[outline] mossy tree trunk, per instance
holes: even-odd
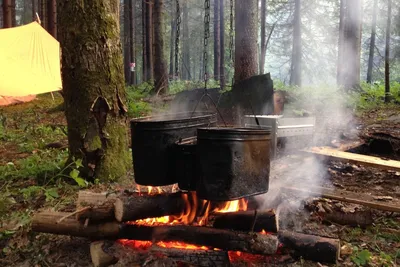
[[[70,0],[68,1],[58,1],[58,11],[59,35],[62,51],[62,73],[65,110],[68,126],[68,134],[70,157],[81,158],[83,162],[82,174],[89,179],[98,178],[101,182],[115,180],[125,175],[130,164],[128,146],[126,107],[126,94],[124,84],[122,49],[120,41],[119,14],[119,0]]]
[[[257,19],[257,8],[258,0],[247,0],[245,1],[235,1],[235,72],[234,77],[235,83],[245,80],[257,74],[258,72],[257,40],[258,34],[257,32],[258,28]]]

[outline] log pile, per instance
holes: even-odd
[[[279,229],[278,217],[273,210],[265,211],[252,211],[221,213],[210,214],[213,218],[208,226],[184,225],[146,225],[135,223],[136,220],[166,216],[187,214],[187,195],[181,192],[170,194],[148,195],[117,193],[110,194],[104,193],[94,193],[83,191],[79,193],[77,204],[77,211],[72,213],[45,211],[34,215],[32,222],[32,231],[88,238],[93,241],[90,248],[92,259],[94,266],[108,266],[118,261],[118,256],[104,249],[106,243],[114,243],[118,240],[124,240],[147,241],[151,246],[147,252],[146,257],[158,255],[197,266],[229,266],[228,251],[236,251],[259,255],[276,255],[278,247],[282,246],[307,259],[325,262],[334,262],[338,259],[340,246],[338,240],[283,231]],[[177,242],[199,247],[204,249],[192,249],[166,248],[158,246],[167,242]]]

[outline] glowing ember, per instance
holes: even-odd
[[[156,243],[157,246],[165,248],[175,248],[179,249],[196,250],[209,250],[211,249],[205,246],[199,246],[185,243],[181,242],[165,242],[161,241],[161,242]],[[130,240],[122,239],[117,241],[124,246],[128,246],[134,248],[138,250],[147,250],[154,244],[150,241],[144,241]],[[213,249],[216,250],[218,249]]]

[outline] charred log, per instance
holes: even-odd
[[[323,237],[304,234],[286,231],[280,231],[278,235],[280,242],[287,248],[292,249],[295,253],[295,255],[303,257],[305,259],[322,262],[335,263],[338,259],[340,255],[340,241],[337,239],[325,238]]]
[[[181,226],[161,226],[159,227],[155,227],[153,233],[153,242],[166,241],[174,241],[185,242],[185,243],[221,249],[228,251],[238,251],[247,252],[255,254],[270,255],[276,253],[278,246],[278,240],[276,236],[272,235],[265,235],[257,233],[243,233],[220,229],[216,229],[207,227]]]
[[[115,217],[119,222],[132,221],[140,219],[149,218],[153,218],[165,216],[170,215],[178,215],[182,214],[185,208],[185,203],[184,194],[180,192],[176,193],[157,195],[147,195],[124,197],[120,197],[116,199],[115,206]]]
[[[233,212],[225,213],[220,214],[216,215],[213,225],[214,228],[223,229],[229,229],[239,231],[243,231],[250,232],[248,231],[261,232],[263,229],[267,232],[277,233],[279,229],[278,217],[273,210],[269,211],[259,211],[255,217],[254,211]]]

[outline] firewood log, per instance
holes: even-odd
[[[213,225],[214,228],[223,229],[229,229],[239,231],[243,231],[247,232],[251,231],[260,232],[264,230],[267,232],[277,233],[279,229],[278,217],[273,210],[269,211],[258,211],[256,218],[254,215],[254,211],[244,211],[238,212],[220,213],[215,215],[215,219]],[[254,222],[254,230],[252,228]]]
[[[327,213],[321,214],[323,220],[330,222],[332,222],[343,225],[358,226],[363,227],[363,228],[372,224],[373,222],[372,213],[370,210],[364,211],[359,211],[359,210],[354,212],[350,212],[332,211],[331,213]]]
[[[82,210],[75,215],[78,220],[82,220],[89,219],[91,222],[96,221],[114,221],[114,203],[118,195],[114,194],[102,193],[96,193],[88,191],[79,191],[78,195],[77,204],[77,210]],[[84,208],[89,207],[89,210]]]
[[[153,242],[155,243],[161,241],[177,241],[202,246],[221,249],[228,251],[238,251],[247,252],[255,254],[271,255],[276,253],[278,246],[278,240],[276,236],[271,234],[265,235],[264,234],[236,232],[235,231],[206,227],[184,226],[181,225],[177,226],[163,226],[155,227],[153,231]]]
[[[147,195],[123,197],[118,197],[114,205],[115,207],[115,217],[119,222],[134,221],[140,219],[150,218],[154,218],[172,215],[179,215],[183,213],[185,208],[185,204],[184,193],[178,192],[177,193],[154,195]]]
[[[90,244],[90,251],[92,262],[94,266],[95,267],[107,267],[118,262],[118,259],[112,255],[104,251],[105,241],[95,241]]]
[[[322,262],[331,263],[335,263],[338,259],[340,255],[340,241],[337,239],[328,238],[317,236],[298,233],[287,231],[280,231],[278,234],[279,241],[284,245],[284,247],[292,249],[296,255],[303,257],[305,259]]]

